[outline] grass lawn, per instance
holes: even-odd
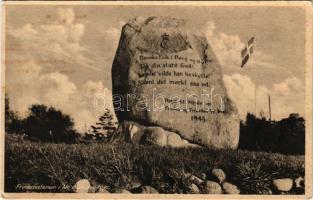
[[[290,156],[274,153],[255,152],[239,150],[219,150],[206,148],[190,149],[179,149],[151,146],[135,145],[123,143],[107,144],[75,144],[71,145],[65,144],[58,144],[38,143],[27,141],[16,141],[6,134],[5,159],[5,192],[26,192],[15,187],[19,184],[42,185],[69,185],[73,186],[79,179],[86,178],[94,185],[99,184],[108,186],[109,191],[117,188],[122,189],[130,189],[134,183],[139,182],[143,184],[151,185],[161,193],[188,193],[188,184],[184,178],[183,173],[190,173],[200,177],[203,172],[207,175],[207,179],[211,180],[210,173],[214,167],[223,169],[227,176],[226,180],[238,186],[242,194],[267,194],[271,186],[272,180],[276,178],[296,178],[300,176],[304,177],[304,156]],[[71,188],[59,188],[51,189],[36,190],[36,192],[72,192]],[[288,194],[296,194],[300,193],[293,188]]]

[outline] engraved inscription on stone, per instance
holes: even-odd
[[[112,66],[113,100],[117,117],[120,122],[131,121],[148,126],[159,126],[166,130],[175,132],[190,142],[220,148],[236,148],[239,140],[239,119],[236,107],[227,94],[220,65],[210,45],[202,32],[195,30],[187,30],[185,21],[180,19],[161,17],[153,18],[136,18],[129,21],[123,28],[118,49]]]

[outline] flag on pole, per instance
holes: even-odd
[[[253,52],[254,44],[254,37],[251,37],[248,42],[247,46],[241,51],[241,55],[242,61],[241,67],[243,67],[248,61],[250,57]]]

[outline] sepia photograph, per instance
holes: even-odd
[[[83,197],[85,193],[90,198],[218,198],[243,197],[272,198],[309,198],[312,194],[312,34],[313,13],[310,2],[99,2],[86,1],[76,2],[17,2],[3,2],[2,11],[2,44],[1,91],[2,119],[1,123],[2,157],[2,186],[1,191],[3,198],[40,198]]]

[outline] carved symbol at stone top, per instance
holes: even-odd
[[[165,33],[162,35],[162,39],[160,45],[162,48],[167,49],[169,48],[168,44],[167,44],[169,40],[169,35]]]

